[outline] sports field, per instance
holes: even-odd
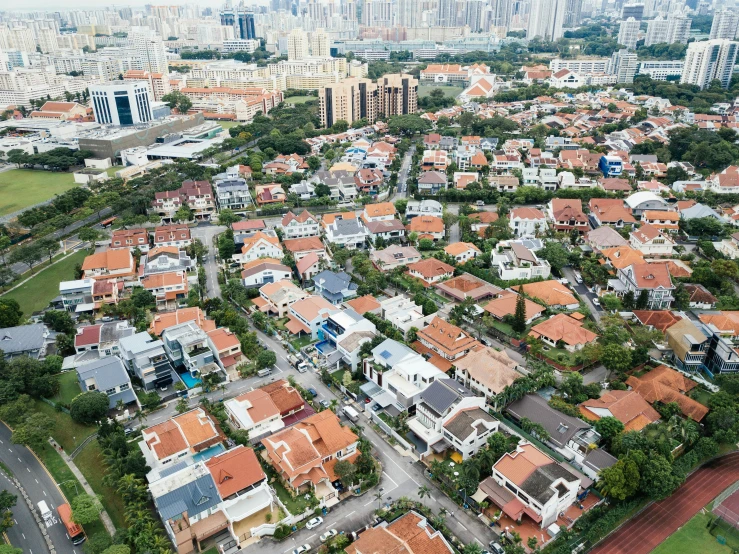
[[[285,98],[285,103],[298,104],[302,104],[309,101],[316,100],[317,102],[318,98],[315,96],[292,96],[294,97]]]
[[[224,129],[229,129],[238,125],[241,125],[242,123],[235,121],[217,121],[218,124]]]
[[[465,89],[461,86],[445,85],[419,85],[418,96],[426,96],[430,94],[432,90],[439,89],[444,91],[445,96],[455,98]]]
[[[697,514],[675,533],[653,550],[651,554],[690,554],[699,552],[703,554],[729,554],[733,551],[729,546],[719,544],[714,536],[711,535],[706,527],[711,518],[711,514],[707,512]]]
[[[0,216],[15,212],[52,198],[55,194],[60,194],[76,186],[72,173],[51,172],[47,171],[20,169],[8,170],[0,173]]]

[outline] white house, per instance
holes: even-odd
[[[630,246],[645,255],[658,255],[671,256],[676,242],[666,234],[649,224],[645,224],[630,233]]]
[[[499,277],[504,280],[508,281],[512,280],[533,279],[539,277],[546,279],[551,275],[551,267],[548,261],[539,259],[536,254],[521,244],[513,242],[510,249],[499,253],[494,252],[491,262],[493,266],[497,266]]]
[[[512,209],[509,215],[509,225],[513,232],[518,238],[523,236],[532,237],[539,233],[544,233],[547,228],[547,222],[545,214],[541,211],[535,208],[523,207]]]
[[[388,321],[395,327],[400,330],[405,334],[412,328],[420,329],[426,326],[433,318],[433,314],[424,316],[422,306],[417,305],[413,300],[404,295],[399,295],[392,297],[388,297],[380,302],[382,319]]]
[[[320,227],[318,219],[306,210],[296,216],[291,210],[282,218],[281,225],[285,239],[302,238],[320,235]]]

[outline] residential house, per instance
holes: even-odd
[[[320,236],[320,227],[318,219],[307,210],[303,210],[299,215],[295,215],[291,210],[281,219],[281,225],[284,234],[283,239],[291,239]]]
[[[137,402],[137,397],[132,387],[128,373],[120,358],[116,356],[106,356],[80,366],[76,368],[78,382],[82,391],[98,391],[107,395],[109,399],[109,408],[114,409],[120,400],[125,405]]]
[[[208,220],[216,213],[215,198],[210,183],[206,181],[185,180],[180,189],[155,193],[154,208],[163,219],[174,219],[175,214],[180,207],[187,206],[192,212],[196,219]]]
[[[412,219],[408,225],[408,232],[417,234],[419,239],[427,238],[436,241],[442,240],[445,235],[445,228],[443,220],[441,218],[432,216],[420,216]]]
[[[648,298],[648,309],[668,309],[674,299],[673,292],[675,287],[670,276],[667,264],[635,263],[617,270],[617,279],[609,279],[608,288],[614,290],[619,297],[628,292],[632,292],[635,298],[639,297],[642,291],[646,291]]]
[[[92,304],[92,292],[95,280],[90,278],[81,280],[65,281],[59,282],[59,295],[62,301],[62,305],[66,311],[75,311],[79,308],[81,310],[87,310],[89,305]]]
[[[256,438],[279,431],[285,427],[285,420],[291,421],[296,414],[306,414],[305,403],[299,392],[285,380],[282,379],[242,394],[232,399],[225,401],[224,404],[229,420],[235,427],[249,432],[251,438]]]
[[[328,259],[325,247],[320,238],[316,236],[309,237],[284,240],[282,244],[283,248],[292,254],[293,258],[296,262],[310,254],[314,254],[320,259]]]
[[[651,423],[659,421],[660,415],[643,397],[633,390],[629,391],[614,390],[604,392],[600,398],[587,400],[579,405],[580,412],[587,420],[596,421],[604,417],[614,417],[623,423],[625,431],[639,431]]]
[[[372,250],[370,253],[370,259],[377,268],[384,272],[389,271],[397,267],[412,264],[421,260],[421,254],[416,248],[409,246],[392,245],[382,250]]]
[[[597,182],[599,187],[607,192],[622,193],[628,193],[633,190],[627,179],[619,178],[599,178]]]
[[[498,296],[502,291],[502,289],[468,273],[467,272],[442,282],[433,283],[439,293],[460,302],[467,298],[471,298],[478,302],[484,299]]]
[[[416,405],[416,415],[408,420],[408,426],[412,432],[426,444],[426,451],[421,453],[421,457],[450,450],[456,452],[465,460],[476,454],[478,450],[486,444],[487,437],[498,430],[499,421],[485,411],[485,398],[476,395],[453,379],[437,379],[420,394],[420,400]]]
[[[111,322],[82,326],[77,328],[77,332],[74,338],[75,353],[79,354],[85,352],[92,352],[98,357],[117,355],[119,354],[119,342],[122,338],[131,336],[135,333],[135,329],[129,326],[128,321],[116,321]]]
[[[264,220],[258,219],[253,220],[249,219],[248,220],[244,220],[233,223],[232,228],[234,235],[234,240],[236,244],[243,244],[244,240],[245,239],[252,236],[259,231],[268,231]]]
[[[515,521],[520,522],[524,516],[539,525],[541,529],[545,529],[556,522],[560,513],[564,512],[576,501],[582,480],[564,465],[553,460],[530,443],[523,442],[518,445],[515,451],[504,454],[493,466],[492,476],[484,480],[480,485],[480,489],[484,494],[479,497],[490,501],[506,515]]]
[[[269,462],[284,481],[296,494],[302,494],[312,490],[318,500],[328,506],[338,503],[338,493],[332,483],[338,479],[333,470],[337,462],[342,460],[353,461],[357,455],[358,437],[349,429],[341,425],[337,416],[330,410],[325,410],[301,421],[295,425],[262,440]]]
[[[157,273],[148,275],[141,279],[141,284],[144,289],[152,293],[154,296],[158,307],[176,306],[185,301],[188,295],[188,281],[186,273],[182,271],[173,271],[175,272]]]
[[[712,334],[703,324],[696,325],[690,319],[684,318],[670,326],[665,332],[665,336],[668,347],[672,350],[672,358],[677,367],[685,371],[699,373],[704,366],[709,344],[709,339]]]
[[[428,325],[417,332],[418,340],[422,345],[446,360],[454,361],[466,355],[472,350],[481,344],[464,330],[444,320],[437,316],[434,317]]]
[[[461,264],[473,259],[478,255],[482,253],[478,247],[472,243],[462,242],[457,242],[449,245],[444,248],[444,252],[454,258],[457,263]]]
[[[297,335],[302,332],[310,335],[315,340],[318,336],[318,330],[327,316],[338,308],[320,296],[313,295],[297,301],[290,306],[288,316],[289,320],[286,327],[291,333]]]
[[[274,183],[273,184],[259,185],[255,185],[255,197],[257,205],[261,206],[277,204],[283,204],[286,200],[286,195],[281,185]]]
[[[588,232],[585,236],[585,241],[594,251],[599,252],[606,249],[622,247],[629,244],[616,230],[609,226],[605,225]]]
[[[303,285],[306,286],[312,281],[313,277],[323,269],[325,262],[315,253],[309,253],[309,254],[300,259],[296,264],[296,271]]]
[[[173,380],[173,369],[164,349],[164,343],[160,340],[151,338],[150,334],[146,332],[141,332],[130,336],[121,338],[119,342],[120,356],[129,373],[136,376],[141,382],[144,390],[151,391],[169,385]]]
[[[368,231],[361,218],[349,219],[337,219],[326,227],[326,239],[330,244],[334,244],[351,249],[364,248]]]
[[[417,278],[429,285],[437,283],[445,279],[452,277],[454,273],[454,267],[434,258],[429,258],[408,264],[408,274],[413,277]]]
[[[546,216],[539,209],[524,207],[512,209],[509,215],[509,225],[516,237],[532,237],[538,234],[543,233],[547,230],[547,225]]]
[[[631,215],[631,210],[626,208],[622,199],[606,199],[594,198],[589,201],[590,216],[596,226],[609,225],[620,229],[626,225],[632,225],[636,223],[635,218]]]
[[[354,177],[356,189],[362,194],[367,195],[377,195],[385,182],[382,170],[375,168],[362,168],[357,171]]]
[[[443,150],[428,150],[423,152],[421,163],[421,170],[425,172],[432,171],[437,171],[442,173],[446,172],[447,168],[450,164],[450,161],[447,152]]]
[[[149,332],[155,336],[160,336],[164,329],[188,321],[194,321],[203,331],[208,332],[216,328],[215,322],[206,318],[205,313],[198,307],[180,308],[172,312],[165,312],[155,314],[149,328]]]
[[[156,227],[154,233],[153,243],[155,247],[169,247],[173,246],[180,249],[185,248],[192,243],[190,229],[187,225],[175,224]]]
[[[167,356],[175,368],[181,368],[190,374],[193,379],[197,379],[201,376],[218,371],[222,369],[216,362],[216,354],[211,348],[207,334],[194,323],[190,321],[165,329],[161,336]]]
[[[582,212],[582,202],[579,200],[574,200],[557,198],[553,198],[548,205],[548,216],[552,223],[555,230],[567,232],[575,230],[581,233],[587,232],[589,229],[588,217]]]
[[[652,192],[648,191],[640,191],[631,195],[625,199],[626,204],[632,211],[634,217],[640,218],[645,211],[669,211],[670,208],[666,200]]]
[[[141,256],[139,263],[139,276],[148,276],[154,274],[180,271],[183,272],[194,270],[196,266],[195,262],[191,259],[185,251],[181,251],[176,247],[172,246],[160,247],[158,246],[153,248],[146,254]]]
[[[360,315],[365,315],[366,313],[370,313],[380,316],[382,308],[380,302],[372,295],[368,294],[363,296],[354,298],[343,303],[343,307],[351,309]]]
[[[543,304],[553,309],[557,309],[576,310],[579,306],[579,302],[567,287],[555,280],[536,282],[518,286],[511,287],[514,291],[521,292],[532,298],[540,300]]]
[[[499,351],[490,347],[485,347],[471,352],[466,356],[454,362],[456,370],[456,379],[466,387],[485,399],[488,403],[495,404],[495,397],[502,392],[516,380],[520,378],[522,374],[518,372],[519,365],[504,351]]]
[[[685,289],[689,295],[689,307],[693,309],[700,309],[709,310],[714,308],[718,301],[718,299],[712,294],[701,284],[685,284]]]
[[[106,280],[114,278],[125,281],[135,279],[136,262],[131,253],[128,249],[107,249],[107,250],[89,255],[85,258],[82,265],[83,277],[85,279],[91,278],[97,280],[101,279]]]
[[[500,218],[498,212],[483,211],[471,214],[467,217],[470,221],[470,229],[479,235],[484,237],[485,229]]]
[[[660,210],[645,210],[642,215],[641,221],[664,232],[676,233],[679,228],[680,215],[676,212]]]
[[[404,236],[406,229],[402,222],[398,219],[389,219],[391,220],[371,221],[365,224],[368,232],[368,237],[374,241],[378,239],[382,239],[386,241],[397,240]]]
[[[347,309],[331,312],[318,330],[318,337],[322,340],[315,345],[316,350],[326,359],[327,365],[335,365],[338,370],[341,361],[354,372],[359,364],[361,354],[360,349],[363,344],[372,340],[376,334],[376,329],[374,324],[351,309]]]
[[[324,270],[313,277],[315,291],[318,295],[322,296],[334,304],[337,305],[346,300],[357,296],[357,285],[351,282],[351,278],[347,273],[343,272],[336,273],[328,270]]]
[[[210,348],[216,355],[221,365],[228,375],[238,379],[237,367],[244,359],[239,338],[227,328],[218,328],[207,333]]]
[[[716,249],[725,256],[731,259],[739,259],[739,233],[733,233],[729,239],[724,239],[720,242],[714,242],[713,244]]]
[[[283,280],[289,280],[292,276],[292,271],[289,267],[284,265],[281,261],[273,258],[260,258],[243,264],[241,274],[242,285],[247,288],[257,288],[270,283]]]
[[[219,444],[223,445],[226,439],[218,424],[203,408],[197,407],[156,425],[143,429],[141,433],[142,439],[139,444],[148,465],[154,470],[161,470],[163,466],[171,464],[169,468],[183,462],[195,461],[197,454]]]
[[[261,258],[283,259],[283,250],[278,237],[273,231],[258,231],[251,236],[244,239],[243,245],[240,253],[234,254],[233,259],[234,261],[242,264],[246,264]]]
[[[548,261],[538,258],[535,253],[521,244],[514,242],[510,242],[510,249],[506,249],[499,253],[493,252],[491,261],[491,265],[497,266],[498,274],[500,278],[506,281],[514,280],[531,279],[539,277],[546,279],[551,275],[551,267]]]
[[[441,190],[445,190],[447,187],[447,177],[445,171],[427,170],[418,177],[417,186],[420,193],[425,194],[438,194]],[[433,216],[437,214],[429,214]]]
[[[640,377],[632,375],[627,378],[626,383],[649,403],[653,405],[656,401],[663,405],[675,402],[680,408],[682,415],[697,422],[701,422],[710,409],[686,395],[696,387],[698,383],[679,372],[664,365],[660,365]]]
[[[236,213],[244,213],[253,206],[253,202],[248,185],[245,179],[240,177],[238,171],[238,165],[228,169],[223,178],[215,177],[214,182],[216,203],[219,210],[229,209]]]
[[[496,319],[501,321],[507,316],[514,316],[517,302],[520,295],[509,291],[504,291],[498,297],[491,300],[485,305],[484,309]],[[537,319],[543,316],[546,308],[524,297],[525,316],[526,324],[530,324]]]
[[[443,216],[443,207],[438,201],[428,199],[418,201],[414,200],[409,200],[406,207],[405,216],[409,221],[415,217],[425,215],[439,217]],[[446,179],[444,176],[444,184],[446,183]]]
[[[413,328],[419,329],[427,325],[434,318],[433,314],[423,315],[423,307],[416,304],[414,300],[402,294],[396,296],[387,298],[380,302],[380,315],[382,319],[389,322],[396,328],[403,332],[404,336]]]
[[[530,337],[541,339],[543,343],[553,348],[563,348],[570,352],[574,352],[581,349],[587,344],[593,344],[599,336],[583,326],[583,321],[574,318],[564,313],[560,313],[539,324],[532,327],[530,331]]]
[[[630,246],[645,255],[653,255],[672,256],[676,243],[673,239],[658,228],[647,223],[630,233]],[[664,214],[670,212],[660,212]]]
[[[386,554],[396,553],[411,554],[452,554],[454,551],[440,531],[432,529],[426,518],[412,510],[391,523],[384,521],[376,526],[360,533],[358,540],[346,547],[347,554],[365,554],[369,553]]]
[[[140,252],[145,253],[149,251],[149,235],[147,230],[142,228],[137,228],[133,229],[120,229],[113,231],[111,237],[110,248],[126,248],[133,251],[138,248]]]
[[[309,296],[309,293],[297,286],[292,281],[286,280],[281,280],[270,283],[264,285],[259,289],[260,297],[253,299],[253,303],[264,313],[270,312],[280,318],[286,317],[290,306],[295,302]]]

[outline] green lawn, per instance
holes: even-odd
[[[544,356],[562,365],[567,366],[574,366],[578,364],[577,358],[575,353],[571,353],[564,349],[554,349],[550,348],[549,350],[543,350],[542,353]]]
[[[241,125],[242,123],[235,121],[217,121],[218,124],[224,129],[229,129],[236,126]]]
[[[310,101],[319,99],[315,96],[292,96],[294,97],[285,98],[285,103],[300,104]]]
[[[439,89],[444,90],[445,96],[454,98],[462,92],[464,88],[460,86],[446,85],[419,85],[418,96],[425,96],[429,95],[432,90]]]
[[[112,488],[103,484],[104,470],[103,472],[104,462],[99,444],[97,440],[93,440],[77,455],[74,461],[93,489],[95,493],[101,496],[103,505],[110,516],[116,528],[120,528],[125,527],[125,507],[121,496]]]
[[[705,406],[708,406],[708,403],[712,395],[709,391],[701,389],[697,389],[691,392],[690,397],[697,401]]]
[[[33,312],[38,311],[46,307],[52,299],[59,295],[59,281],[74,280],[74,269],[75,265],[82,262],[88,253],[87,251],[81,251],[71,255],[30,279],[15,289],[5,294],[4,297],[15,299],[19,304],[25,316],[29,317]]]
[[[696,553],[707,554],[731,554],[733,549],[726,545],[722,545],[718,543],[715,537],[711,535],[706,527],[711,518],[710,513],[699,513],[690,520],[682,527],[652,551],[652,554],[692,554]],[[732,544],[736,549],[737,545]]]
[[[304,334],[304,335],[294,340],[290,341],[290,343],[297,351],[304,347],[312,343],[313,341],[312,337],[308,334]]]
[[[293,499],[282,483],[275,479],[271,484],[281,501],[292,515],[302,514],[308,507],[309,505],[302,494]]]
[[[50,400],[69,406],[71,402],[81,391],[77,377],[76,371],[69,371],[59,375],[57,380],[59,381],[60,387],[58,393]]]
[[[0,216],[15,212],[49,199],[79,185],[75,184],[72,173],[51,172],[47,171],[22,169],[15,169],[0,173]]]
[[[54,429],[52,436],[64,449],[69,454],[87,438],[96,431],[96,427],[92,426],[84,425],[74,422],[68,414],[56,410],[53,406],[41,401],[34,401],[34,410],[45,414],[52,418],[55,422]]]

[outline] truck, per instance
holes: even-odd
[[[56,523],[56,519],[53,513],[45,501],[42,500],[37,503],[39,513],[45,524],[48,527]]]
[[[358,420],[359,416],[358,412],[353,408],[350,406],[344,406],[343,411],[347,418],[353,422],[355,422]]]

